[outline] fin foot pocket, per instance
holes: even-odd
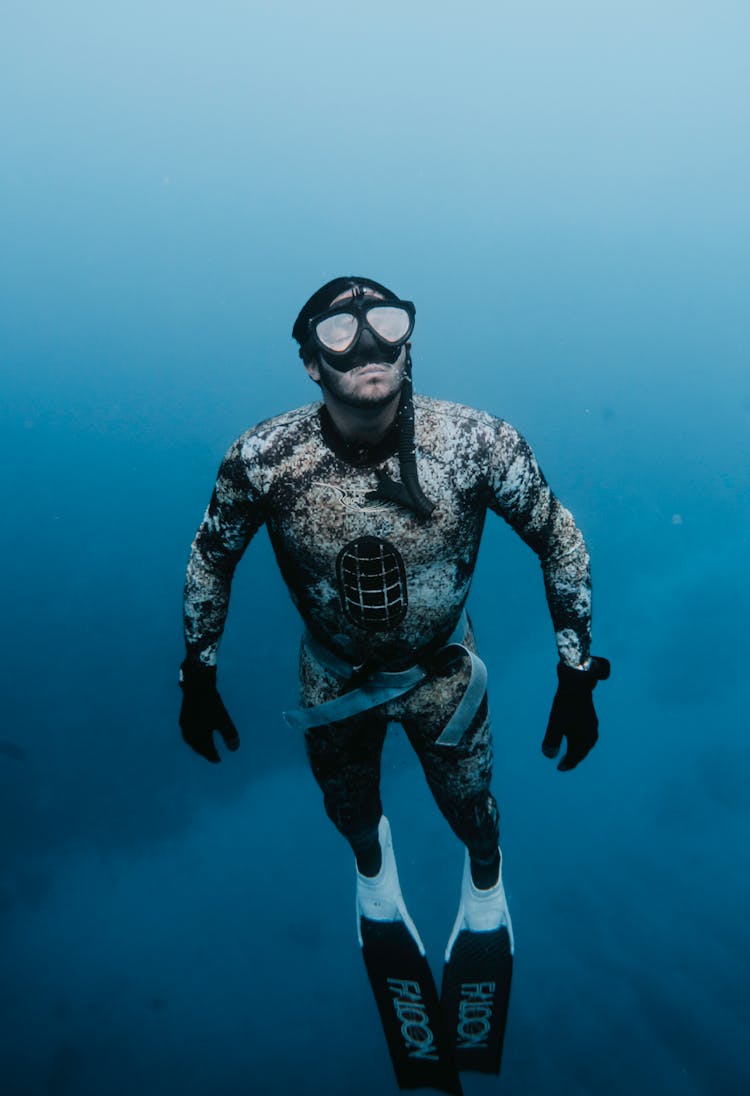
[[[390,828],[386,815],[381,815],[378,828],[378,839],[381,851],[381,868],[375,877],[367,877],[357,872],[356,908],[359,943],[363,944],[361,927],[364,920],[375,922],[399,922],[405,924],[423,956],[425,950],[415,925],[408,912],[401,891]]]

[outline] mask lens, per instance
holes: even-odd
[[[327,349],[337,352],[345,352],[355,340],[358,329],[358,320],[353,314],[342,312],[323,319],[316,325],[315,332],[318,339]]]
[[[367,310],[367,321],[379,338],[386,342],[397,343],[405,339],[409,331],[411,321],[408,312],[402,308],[390,306],[373,306]]]

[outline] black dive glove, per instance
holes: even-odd
[[[594,708],[592,694],[598,680],[607,680],[610,674],[610,664],[608,659],[592,656],[590,666],[584,670],[571,667],[561,662],[557,666],[558,687],[553,703],[545,736],[542,745],[544,756],[554,759],[558,754],[564,736],[567,740],[567,750],[557,767],[561,771],[568,771],[576,767],[592,749],[598,738],[598,719]]]
[[[183,738],[192,749],[212,763],[221,761],[213,739],[213,732],[218,731],[229,750],[236,751],[239,747],[239,735],[219,695],[216,685],[216,668],[187,660],[180,667],[180,685],[183,697],[179,720]]]

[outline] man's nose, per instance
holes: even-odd
[[[378,350],[378,344],[374,336],[366,327],[362,329],[358,342],[357,351],[360,356],[367,355],[374,351]]]

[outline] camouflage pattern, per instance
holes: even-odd
[[[354,664],[391,669],[412,663],[421,651],[442,645],[455,628],[469,591],[487,509],[499,514],[539,556],[560,659],[574,667],[588,659],[590,638],[590,586],[588,553],[571,515],[552,494],[526,441],[507,422],[469,407],[416,395],[414,399],[417,455],[420,483],[437,508],[429,519],[419,517],[395,503],[367,498],[377,485],[378,468],[399,480],[399,466],[395,446],[343,456],[326,441],[325,412],[318,403],[267,420],[242,435],[230,448],[222,464],[212,498],[192,546],[185,590],[185,623],[188,657],[213,666],[226,617],[234,568],[257,529],[265,523],[284,579],[307,627],[325,645]],[[341,588],[341,556],[348,566],[362,538],[379,538],[389,561],[397,556],[400,588],[392,595],[398,612],[386,614],[381,624],[352,612],[352,597]]]

